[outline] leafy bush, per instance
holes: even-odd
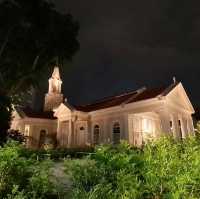
[[[26,140],[26,138],[22,133],[17,130],[9,130],[7,133],[7,140],[13,140],[18,142],[22,144],[25,144]]]
[[[78,148],[64,149],[60,149],[38,150],[34,150],[28,149],[24,150],[24,154],[22,154],[26,157],[30,157],[31,156],[36,159],[43,160],[48,159],[57,160],[69,158],[82,158],[86,156],[91,153],[94,153],[94,148],[89,147],[87,148]]]
[[[175,140],[170,137],[164,137],[156,141],[149,143],[141,149],[132,148],[128,144],[124,143],[114,147],[110,146],[101,146],[96,149],[96,153],[90,156],[83,161],[66,161],[66,171],[71,173],[74,190],[73,188],[72,198],[97,199],[97,198],[112,199],[137,199],[146,198],[159,199],[163,198],[176,199],[200,198],[200,142],[198,137],[188,137],[187,139],[179,140]]]
[[[30,156],[28,159],[24,154],[25,149],[21,145],[16,142],[8,142],[5,146],[0,148],[0,198],[8,198],[8,199],[12,198],[16,199],[49,198],[58,198],[57,194],[58,194],[54,188],[54,184],[50,181],[51,173],[52,162],[48,161],[38,161]]]

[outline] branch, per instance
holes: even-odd
[[[43,48],[35,58],[32,66],[32,70],[33,72],[36,68],[38,62],[41,55],[45,50]]]
[[[32,70],[35,70],[36,67],[39,59],[40,57],[40,55],[37,55],[34,60],[32,67]]]
[[[24,77],[19,78],[19,81],[14,85],[16,86],[14,86],[9,90],[8,95],[10,95],[11,97],[12,94],[17,92],[26,80],[27,79],[33,75],[33,71],[30,72],[30,73],[23,76]]]

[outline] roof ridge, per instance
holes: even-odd
[[[167,87],[166,88],[161,94],[156,97],[162,96],[166,96],[172,89],[173,91],[173,87],[174,88],[181,82],[175,82],[171,84]]]
[[[86,106],[100,103],[114,98],[118,98],[124,96],[135,93],[138,93],[136,92],[141,89],[139,89],[137,90],[133,90],[131,91],[122,93],[118,95],[116,95],[105,97],[101,99],[95,101],[84,105],[79,105],[82,107]]]
[[[74,106],[75,108],[76,109],[81,111],[88,112],[96,110],[103,109],[115,106],[122,106],[128,103],[136,102],[137,101],[146,100],[152,98],[156,98],[161,97],[171,91],[178,83],[176,81],[176,85],[175,83],[173,84],[157,87],[146,88],[143,87],[137,90],[126,92],[123,93],[115,96],[112,96],[108,97],[98,100],[95,102],[83,105],[78,106]]]
[[[121,104],[122,106],[128,103],[132,100],[136,98],[137,97],[146,90],[148,89],[144,86],[144,87],[141,88],[137,90],[135,95],[132,96]]]

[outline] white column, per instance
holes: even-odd
[[[187,117],[183,117],[185,118],[182,118],[182,123],[183,121],[182,125],[183,125],[184,132],[183,135],[185,139],[189,134],[188,126],[187,125],[188,121]]]
[[[123,139],[125,139],[129,144],[129,123],[128,114],[124,114],[123,117],[124,122],[123,129],[124,136]]]
[[[60,142],[59,139],[59,131],[60,123],[59,125],[60,122],[58,118],[57,123],[57,136],[56,134],[57,143],[58,147],[60,143],[58,142]]]
[[[175,136],[174,137],[176,138],[180,138],[180,131],[179,122],[178,124],[179,117],[176,115],[173,116],[174,120],[174,130],[175,130],[174,134]]]
[[[134,144],[133,139],[134,141],[133,132],[133,120],[131,116],[130,115],[127,117],[128,125],[127,131],[128,133],[128,140],[129,144],[133,145]]]
[[[178,121],[178,116],[174,115],[172,117],[173,133],[173,137],[176,138],[180,137],[179,136],[179,132]]]
[[[163,132],[160,132],[166,134],[164,135],[169,135],[170,131],[171,131],[170,126],[170,119],[171,119],[169,114],[165,111],[161,111],[159,112],[158,113],[160,118],[161,124],[161,131]]]
[[[68,145],[67,143],[68,146],[66,147],[70,148],[72,145],[72,121],[70,118],[69,123],[69,127],[68,140]]]
[[[193,120],[191,116],[189,116],[188,121],[188,125],[189,135],[194,135],[195,131],[194,133],[194,127]]]

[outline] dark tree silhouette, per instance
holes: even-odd
[[[12,115],[12,109],[10,97],[6,96],[5,93],[3,93],[0,89],[0,144],[2,144],[6,139],[7,134],[7,130],[9,129],[11,117]]]
[[[0,98],[0,139],[2,140],[6,137],[6,132],[9,127],[9,123],[11,116],[11,101],[13,102],[21,96],[25,96],[26,91],[30,90],[30,86],[36,86],[42,78],[42,74],[44,74],[55,60],[58,60],[59,64],[71,60],[76,51],[79,49],[79,43],[77,38],[79,27],[78,23],[73,18],[70,14],[63,14],[58,12],[55,8],[53,4],[45,0],[4,0],[0,4],[0,80],[1,89]]]
[[[0,82],[5,90],[10,95],[16,94],[23,89],[29,89],[30,85],[37,84],[40,75],[44,73],[51,63],[57,57],[60,64],[66,60],[71,60],[72,57],[79,48],[79,44],[77,38],[79,27],[77,23],[70,14],[62,14],[57,11],[52,3],[44,0],[4,0],[0,5],[0,78]]]

